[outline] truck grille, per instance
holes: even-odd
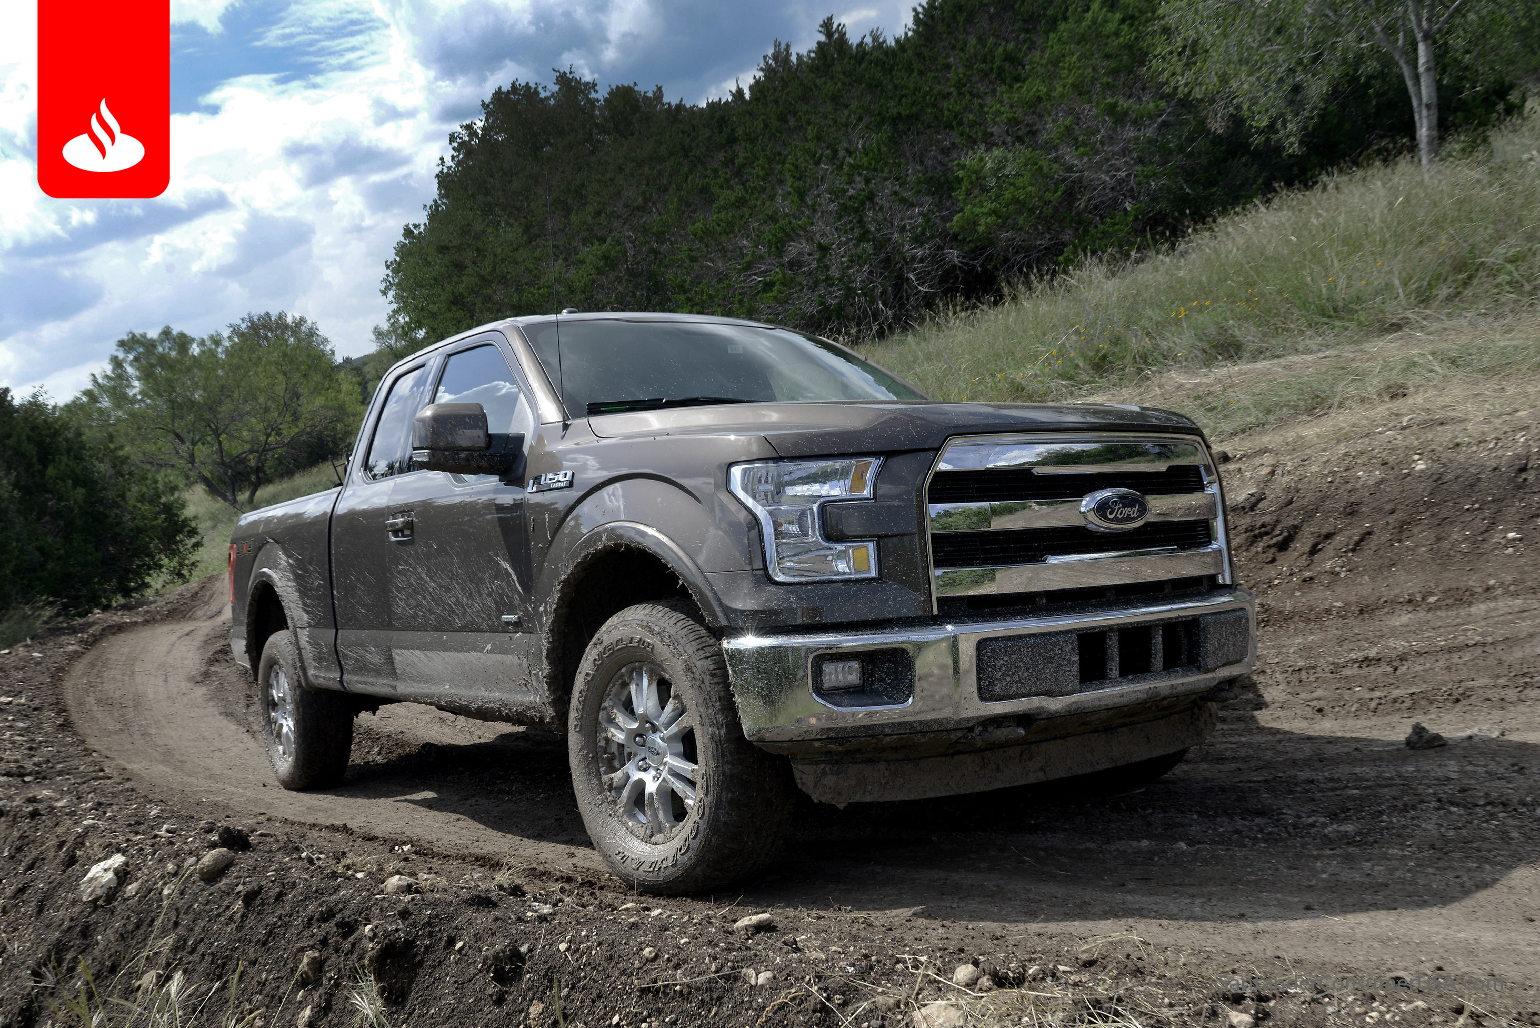
[[[1158,549],[1191,550],[1207,547],[1213,541],[1208,521],[1151,523],[1113,537],[1084,528],[1069,527],[998,531],[954,532],[937,533],[931,545],[936,566],[950,568],[972,568],[1043,563],[1051,557]]]
[[[1113,487],[1127,488],[1148,495],[1165,495],[1201,493],[1205,487],[1202,468],[1196,465],[1175,466],[1161,472],[1122,472],[1043,476],[1035,474],[1031,469],[1010,469],[978,471],[953,471],[937,473],[929,486],[930,503],[944,503],[1077,499],[1090,492]]]
[[[1197,579],[1228,583],[1229,573],[1218,479],[1202,441],[1184,436],[970,436],[951,441],[941,454],[927,486],[928,532],[936,603],[947,597],[1007,597],[1031,593],[1036,603],[1099,588]],[[1138,493],[1148,513],[1135,528],[1112,528],[1081,511],[1108,488]]]

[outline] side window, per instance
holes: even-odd
[[[369,477],[378,479],[405,472],[410,469],[412,420],[421,407],[421,396],[426,378],[426,365],[404,373],[394,382],[387,397],[366,458],[365,468]]]
[[[529,437],[534,432],[535,420],[530,404],[519,387],[499,349],[490,344],[455,353],[448,358],[433,399],[434,403],[463,402],[479,402],[486,411],[489,433],[494,435],[516,433]]]

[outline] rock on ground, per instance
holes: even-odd
[[[1408,748],[1416,750],[1430,749],[1447,745],[1447,740],[1440,734],[1429,730],[1422,723],[1416,722],[1405,740],[1405,744]]]
[[[234,863],[235,855],[231,850],[221,847],[209,851],[197,863],[194,869],[196,874],[202,881],[210,883],[218,879]]]
[[[307,986],[319,981],[323,968],[323,956],[319,951],[311,949],[305,951],[302,956],[296,978],[302,986]]]
[[[217,840],[219,846],[234,851],[248,851],[251,847],[250,835],[243,829],[227,825],[218,827]]]
[[[411,894],[419,891],[419,885],[415,880],[405,875],[397,874],[386,879],[383,886],[384,893],[388,895]]]
[[[80,884],[82,902],[92,902],[107,898],[115,891],[120,881],[117,873],[127,866],[127,859],[121,852],[94,865],[88,872]]]
[[[737,921],[734,925],[734,929],[749,934],[773,929],[775,925],[773,916],[769,913],[760,913],[747,916]]]
[[[971,988],[981,979],[981,972],[979,968],[972,964],[965,963],[960,965],[955,969],[952,980],[955,985],[964,988]]]
[[[961,1006],[944,1002],[935,1002],[924,1005],[914,1012],[912,1019],[913,1028],[959,1028],[964,1024],[965,1016]]]

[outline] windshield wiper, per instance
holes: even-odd
[[[714,396],[698,396],[681,398],[656,398],[591,402],[586,403],[586,414],[589,416],[680,407],[756,402],[748,399]]]

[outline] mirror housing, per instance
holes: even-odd
[[[484,407],[478,403],[442,403],[427,405],[414,417],[412,466],[416,468],[460,474],[508,474],[515,466],[524,440],[520,435],[508,437],[506,446],[493,450]]]

